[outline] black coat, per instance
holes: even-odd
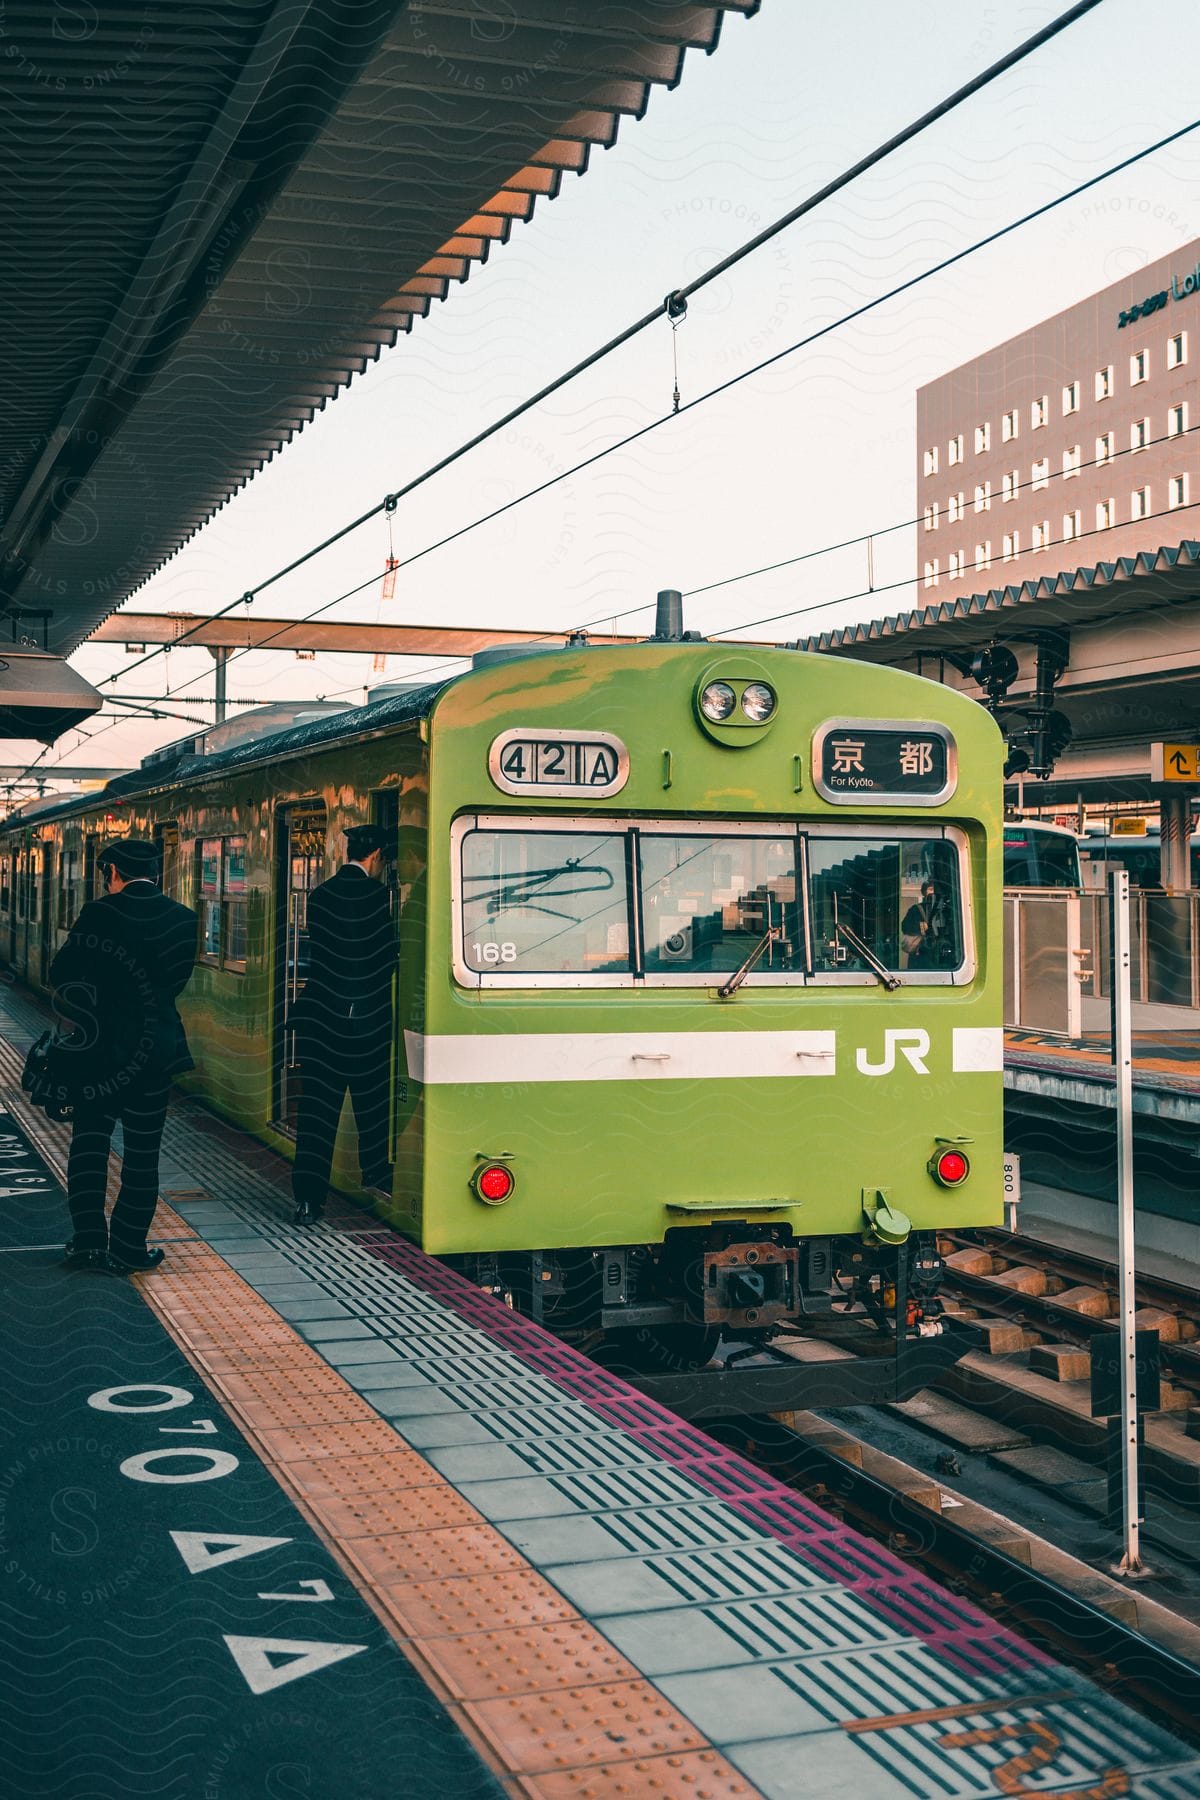
[[[387,890],[358,865],[348,862],[328,881],[310,891],[307,907],[309,957],[306,984],[292,1011],[292,1022],[302,1031],[341,1033],[352,1019],[355,1036],[391,1034],[391,980],[397,959],[396,941]]]
[[[49,970],[57,1009],[74,1027],[80,1045],[81,1077],[114,1095],[136,1082],[166,1077],[194,1066],[175,1002],[191,975],[196,957],[198,921],[194,912],[163,894],[154,883],[139,880],[127,883],[123,889],[85,904]]]

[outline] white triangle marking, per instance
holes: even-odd
[[[202,1532],[171,1531],[170,1535],[190,1573],[198,1573],[288,1544],[292,1540],[285,1538]]]
[[[368,1646],[297,1640],[224,1635],[224,1640],[253,1695],[260,1695],[366,1650]],[[285,1657],[289,1660],[278,1666],[272,1663],[271,1657]]]

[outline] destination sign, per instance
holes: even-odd
[[[489,774],[496,787],[511,794],[536,793],[541,796],[605,798],[617,793],[625,785],[629,770],[628,752],[620,739],[604,732],[581,733],[563,730],[552,734],[525,729],[512,729],[495,738],[489,752]]]
[[[814,782],[819,792],[830,801],[847,805],[867,801],[922,805],[936,805],[953,793],[956,780],[954,741],[945,727],[928,722],[855,721],[829,721],[818,733],[814,743]]]

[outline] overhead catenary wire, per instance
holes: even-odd
[[[206,618],[206,623],[246,604],[382,513],[392,515],[401,501],[665,317],[675,322],[692,297],[1001,77],[1099,5],[1102,0],[1079,0],[1072,6],[771,223],[686,284],[673,289],[665,299],[497,419],[353,519]],[[116,680],[164,652],[159,647],[105,681]],[[184,645],[190,633],[185,631],[169,648]],[[676,404],[673,416],[689,409]]]
[[[662,414],[531,488],[448,533],[398,562],[401,571],[657,430],[736,387],[757,374],[858,319],[1107,180],[1200,128],[1199,118],[1134,153],[955,252],[711,388],[682,405],[679,412]],[[257,644],[231,652],[228,662],[269,646],[275,638],[293,630],[298,623],[310,622],[376,582],[377,571],[363,581],[280,628]],[[107,680],[114,680],[140,666],[135,664]],[[181,637],[172,644],[173,649],[184,641]],[[185,681],[176,693],[192,683]],[[640,605],[629,613],[647,609]]]

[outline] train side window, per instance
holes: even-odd
[[[220,949],[220,895],[221,839],[199,840],[196,848],[198,909],[200,924],[198,959],[214,966],[219,965]]]
[[[246,838],[240,836],[199,840],[196,847],[199,926],[198,961],[242,974],[246,968],[247,933]]]
[[[60,855],[57,917],[56,921],[58,929],[68,931],[74,920],[77,877],[78,851],[74,849],[64,849]]]
[[[964,939],[957,846],[941,837],[892,839],[863,836],[844,838],[814,834],[808,839],[815,968],[824,973],[863,973],[868,967],[842,933],[846,927],[890,970],[919,973],[952,972],[963,967]]]

